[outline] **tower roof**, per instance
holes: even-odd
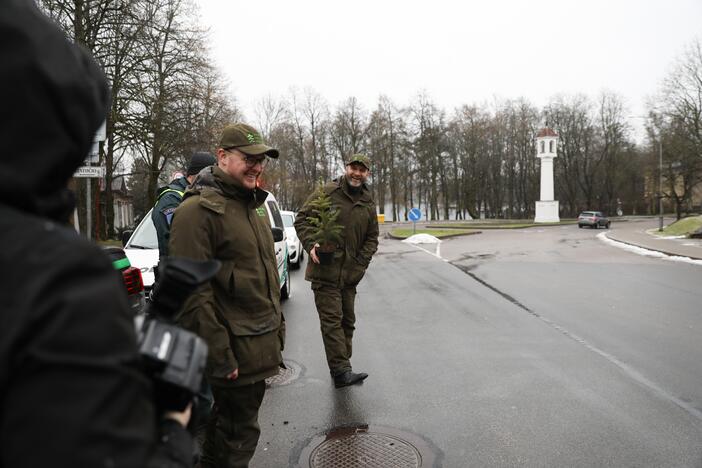
[[[547,127],[543,128],[538,132],[536,136],[537,138],[546,137],[558,137],[558,136],[555,131]]]

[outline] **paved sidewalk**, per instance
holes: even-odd
[[[673,238],[659,237],[646,231],[658,229],[658,219],[651,219],[631,220],[619,222],[614,221],[611,226],[612,228],[606,232],[606,236],[610,239],[643,248],[660,252],[666,255],[688,257],[694,259],[702,259],[702,239]],[[664,225],[670,224],[675,220],[672,218],[664,218]]]

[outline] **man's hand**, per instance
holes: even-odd
[[[192,411],[192,403],[189,403],[183,412],[171,411],[165,412],[164,416],[166,419],[170,419],[174,420],[180,424],[184,427],[186,427],[191,417]]]
[[[229,374],[227,374],[226,378],[230,380],[236,380],[238,377],[239,372],[238,368],[237,368]]]
[[[315,244],[309,253],[310,257],[315,264],[319,264],[320,262],[316,252],[317,247],[319,247],[319,244]]]

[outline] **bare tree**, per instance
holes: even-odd
[[[133,148],[149,170],[146,176],[149,198],[152,203],[155,198],[159,175],[167,163],[186,149],[182,147],[182,130],[188,128],[190,113],[183,114],[183,108],[200,77],[208,66],[203,50],[204,31],[187,22],[192,6],[183,0],[154,0],[145,4],[141,19],[151,27],[144,29],[140,44],[142,51],[142,59],[137,73],[129,86],[131,105],[128,121],[133,132],[130,136],[135,144]]]
[[[254,110],[257,127],[261,132],[265,138],[269,139],[275,128],[289,119],[289,110],[284,100],[276,100],[271,95],[267,95],[259,100],[256,104]]]
[[[702,181],[702,45],[699,39],[692,42],[664,81],[660,109],[651,111],[658,116],[659,136],[662,140],[665,165],[663,176],[666,180],[666,194],[675,204],[677,218],[681,217],[686,205],[690,204],[693,191]]]
[[[72,40],[90,49],[94,56],[101,64],[109,82],[112,93],[112,100],[109,113],[106,117],[106,143],[101,147],[100,162],[106,167],[105,184],[105,214],[101,214],[99,199],[100,193],[99,184],[94,184],[92,196],[95,201],[95,214],[96,238],[114,235],[112,182],[116,168],[120,163],[124,148],[119,126],[122,114],[128,106],[124,100],[123,85],[133,71],[138,60],[132,53],[138,33],[143,29],[144,24],[138,21],[135,15],[140,5],[138,0],[96,0],[92,1],[78,0],[40,0],[39,6],[60,25]],[[81,221],[85,218],[85,210],[94,208],[81,206],[79,210]],[[77,185],[78,199],[83,199],[83,187]]]
[[[366,144],[367,118],[365,113],[355,97],[350,97],[338,106],[335,113],[331,129],[331,137],[336,153],[337,161],[342,161],[351,154],[358,153],[364,149]]]
[[[409,146],[406,124],[401,113],[388,97],[381,96],[376,109],[371,115],[366,131],[368,152],[372,159],[374,165],[372,175],[376,201],[381,214],[385,214],[385,207],[389,196],[392,212],[392,220],[399,220],[399,198],[401,183],[407,176],[407,169],[401,155],[409,153]]]
[[[602,184],[601,198],[598,204],[600,208],[605,209],[610,213],[614,213],[618,205],[619,194],[622,178],[625,152],[629,144],[629,140],[625,118],[625,110],[621,97],[611,93],[602,93],[600,97],[597,122],[597,134],[598,138],[597,149],[601,156],[602,164],[602,172],[601,176]]]
[[[487,153],[487,136],[490,118],[487,112],[476,107],[464,105],[456,111],[449,130],[450,151],[457,155],[460,167],[458,174],[460,178],[456,182],[458,188],[457,201],[457,210],[461,212],[463,218],[469,217],[478,218],[483,207],[487,183],[486,165]]]
[[[446,128],[444,120],[445,113],[437,107],[426,93],[420,93],[411,108],[414,137],[414,148],[417,158],[417,172],[419,185],[418,189],[419,205],[424,199],[426,207],[425,214],[428,219],[435,220],[440,218],[440,209],[439,196],[447,192],[447,182],[443,170],[444,162],[442,156],[447,148],[447,142],[445,136]],[[443,196],[444,216],[448,217],[447,197]]]
[[[692,43],[664,82],[663,97],[664,113],[670,120],[675,120],[682,137],[686,139],[690,149],[698,158],[702,158],[702,44],[699,39]]]
[[[592,202],[594,191],[594,174],[592,170],[592,153],[594,142],[594,130],[591,118],[592,110],[592,104],[585,95],[577,95],[569,98],[560,95],[544,110],[544,121],[546,126],[554,128],[559,136],[559,144],[558,157],[555,161],[555,184],[559,199],[564,201],[566,212],[571,216],[575,216],[581,208],[593,209]]]

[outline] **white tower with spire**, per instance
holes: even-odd
[[[559,214],[559,202],[554,199],[554,188],[553,161],[557,154],[558,136],[551,128],[543,128],[538,133],[536,137],[537,156],[541,161],[540,196],[540,201],[536,201],[536,211],[534,223],[552,223],[560,221]]]

